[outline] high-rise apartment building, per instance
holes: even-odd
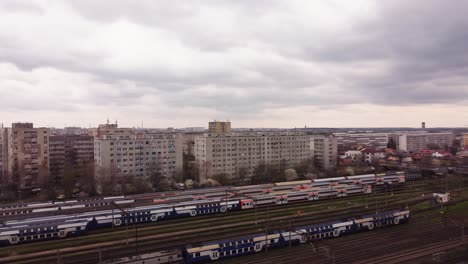
[[[100,137],[104,135],[111,135],[109,134],[115,135],[122,134],[120,135],[130,134],[135,132],[135,130],[131,128],[119,128],[117,123],[113,124],[109,123],[104,124],[100,124],[97,128],[92,128],[88,129],[88,134],[95,137]]]
[[[332,135],[312,135],[310,138],[310,144],[311,150],[315,164],[326,170],[336,167],[338,154],[337,153],[337,142],[336,138]]]
[[[349,146],[361,145],[366,147],[383,148],[387,148],[388,138],[388,133],[359,133],[349,132],[347,133],[336,133],[332,134],[336,137],[338,149]]]
[[[4,157],[3,146],[2,137],[0,134],[0,184],[6,183],[7,179],[6,178],[6,172],[3,170],[5,169],[4,164]]]
[[[257,166],[262,163],[269,165],[278,165],[283,162],[289,167],[294,167],[304,161],[311,159],[310,140],[310,136],[294,133],[242,133],[238,134],[232,133],[228,134],[210,133],[205,133],[204,135],[195,137],[195,158],[200,170],[200,182],[203,182],[214,175],[219,174],[223,174],[233,178],[242,170],[246,177],[252,177]]]
[[[6,147],[6,157],[3,158],[8,177],[8,181],[18,184],[19,189],[25,190],[39,187],[47,181],[49,165],[49,134],[47,128],[34,128],[32,123],[13,123],[11,128],[1,128],[0,132],[2,135],[2,143],[4,150],[3,152],[4,156]]]
[[[50,136],[49,145],[49,151],[50,175],[56,184],[60,184],[66,172],[73,173],[76,178],[88,177],[92,177],[94,173],[94,137],[87,135],[77,135],[69,134],[67,135],[62,135]]]
[[[103,182],[111,177],[120,177],[124,176],[135,177],[140,177],[147,180],[151,175],[153,171],[159,172],[161,176],[171,180],[182,173],[182,146],[181,141],[176,133],[150,133],[143,131],[136,132],[128,129],[127,133],[109,134],[102,134],[94,139],[95,176],[98,183]]]
[[[214,122],[209,122],[209,133],[230,133],[231,131],[231,122],[227,121],[212,121]]]
[[[454,137],[453,133],[448,132],[446,133],[406,133],[398,134],[398,138],[397,149],[403,151],[407,151],[411,152],[418,151],[425,149],[427,149],[429,144],[435,144],[439,147],[443,149],[448,146],[452,144]]]

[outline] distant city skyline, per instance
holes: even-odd
[[[424,120],[428,127],[468,127],[468,37],[463,33],[468,26],[468,1],[447,2],[434,0],[396,1],[345,0],[311,1],[187,1],[177,2],[155,1],[34,1],[2,0],[0,6],[0,121],[6,125],[20,121],[32,122],[37,126],[63,127],[67,126],[94,127],[108,119],[117,120],[122,127],[149,127],[204,127],[209,120],[233,120],[233,127],[411,127],[419,127]]]

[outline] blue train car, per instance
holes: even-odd
[[[280,233],[273,234],[258,234],[240,238],[204,243],[200,245],[196,246],[189,245],[184,248],[183,253],[185,262],[189,264],[194,263],[201,263],[209,261],[219,260],[229,258],[261,252],[267,248],[274,248],[284,246],[284,241]]]
[[[24,243],[33,242],[52,239],[56,239],[85,234],[87,230],[88,221],[71,221],[69,222],[56,223],[46,224],[32,225],[12,226],[0,228],[0,245],[11,245],[20,243]]]
[[[320,240],[322,239],[336,237],[353,232],[354,223],[351,219],[347,221],[336,221],[323,224],[308,226],[297,229],[296,231],[307,236],[307,240],[312,241]]]
[[[396,225],[410,221],[410,210],[392,210],[394,211],[383,212],[365,216],[359,218],[353,219],[356,231],[372,230],[375,228],[379,228],[391,225]]]
[[[217,213],[223,213],[229,210],[240,210],[240,201],[238,200],[225,201],[219,200],[204,200],[200,201],[195,201],[179,203],[174,207],[175,212],[178,217],[182,217],[202,215]]]

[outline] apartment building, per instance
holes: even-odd
[[[6,178],[6,174],[4,170],[4,159],[3,146],[2,137],[0,134],[0,185],[6,183],[7,179]]]
[[[77,178],[92,176],[94,172],[94,137],[84,134],[78,135],[69,134],[65,135],[49,136],[49,151],[50,175],[54,180],[55,184],[59,184],[61,183],[67,169],[73,172]]]
[[[468,133],[464,133],[463,136],[462,140],[463,139],[461,143],[462,143],[462,147],[467,148],[468,148]]]
[[[322,168],[326,170],[336,167],[337,163],[337,155],[338,157],[337,148],[337,142],[336,138],[332,135],[312,135],[310,138],[310,143],[311,151],[315,164]]]
[[[140,177],[147,179],[151,176],[151,172],[155,170],[168,179],[172,179],[182,172],[182,146],[181,141],[176,133],[153,133],[129,131],[128,133],[108,134],[104,134],[94,139],[94,147],[95,173],[97,181],[100,182],[112,176],[123,176]]]
[[[367,147],[382,148],[386,148],[388,141],[388,133],[359,133],[349,132],[347,133],[335,133],[333,134],[337,141],[337,145],[339,149],[346,147],[359,145]]]
[[[47,128],[34,128],[32,123],[13,123],[11,128],[1,128],[0,133],[2,134],[3,162],[4,169],[7,173],[8,177],[7,181],[12,182],[17,184],[21,190],[33,189],[41,186],[47,181],[49,165],[49,134]]]
[[[446,146],[450,146],[452,144],[454,137],[453,133],[449,132],[443,133],[406,133],[398,135],[398,140],[397,149],[401,151],[407,151],[411,152],[418,151],[425,149],[427,149],[429,144],[437,144],[440,148],[444,149]]]
[[[231,133],[231,122],[227,121],[212,121],[214,122],[209,122],[209,133]]]
[[[278,165],[284,161],[288,167],[294,167],[304,161],[311,159],[310,136],[294,133],[232,133],[226,134],[210,133],[206,133],[195,138],[195,159],[200,169],[200,181],[202,183],[212,176],[218,174],[224,174],[232,178],[236,176],[241,169],[246,173],[245,177],[252,177],[255,169],[262,162],[269,165]]]
[[[101,124],[96,128],[92,128],[88,129],[88,134],[94,137],[100,137],[104,135],[121,135],[130,134],[135,132],[135,129],[129,128],[120,128],[117,123],[113,124],[109,123],[109,121],[105,124]]]

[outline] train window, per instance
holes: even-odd
[[[195,254],[198,258],[200,255],[200,253],[199,252]]]
[[[19,240],[19,241],[23,241],[25,238],[24,237],[20,237]]]

